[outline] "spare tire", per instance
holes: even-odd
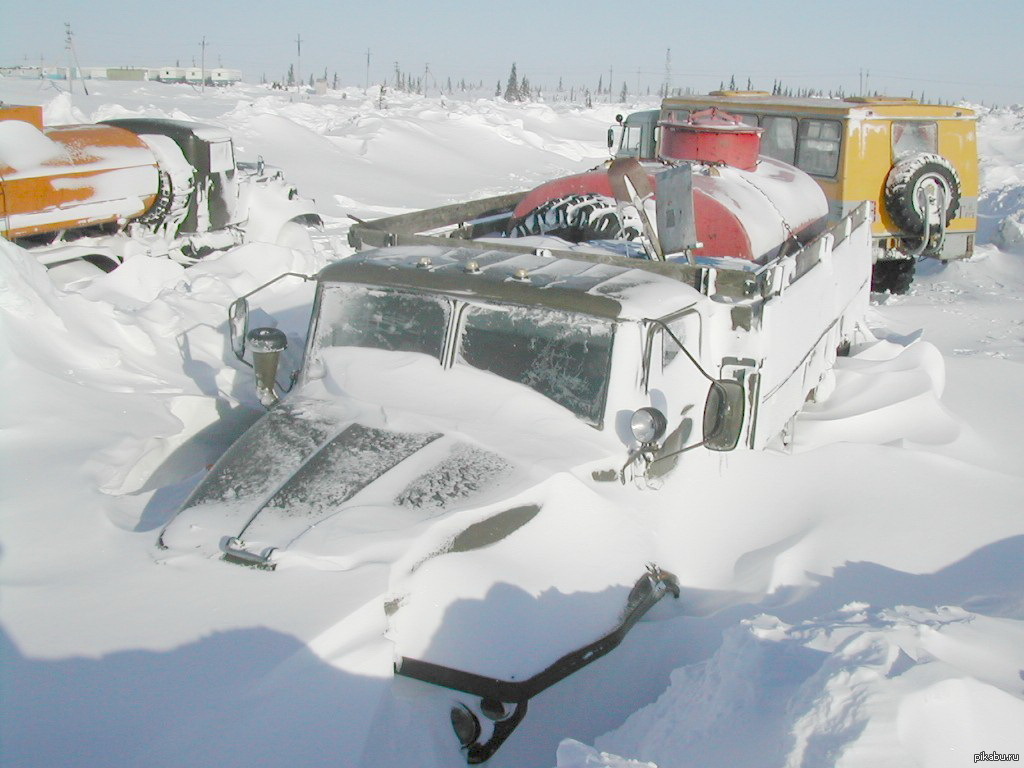
[[[519,219],[511,222],[510,233],[514,238],[532,235],[552,235],[574,243],[580,243],[596,240],[619,239],[632,240],[638,237],[639,231],[636,227],[627,225],[623,227],[615,201],[604,196],[591,194],[577,194],[551,200],[537,207]]]
[[[957,172],[946,159],[938,155],[929,153],[913,155],[902,159],[890,170],[886,180],[884,197],[887,210],[896,225],[907,235],[920,237],[924,233],[928,210],[922,210],[918,198],[919,191],[930,186],[941,188],[945,202],[945,224],[949,224],[959,210],[961,195],[961,186]]]

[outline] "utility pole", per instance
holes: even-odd
[[[82,83],[84,94],[89,95],[84,79],[81,75],[81,73],[73,43],[73,35],[69,22],[65,22],[66,36],[66,46],[69,53],[69,69],[68,74],[69,92],[73,92],[73,75],[72,62],[75,68],[79,70],[79,76],[82,77]]]
[[[613,69],[610,65],[609,70],[608,93],[608,103],[611,103],[612,99],[613,81]]]
[[[298,59],[297,63],[296,82],[297,93],[301,93],[301,85],[302,81],[301,72],[301,36],[297,35],[296,41],[297,47],[297,55]]]
[[[371,50],[368,48],[366,52],[366,73],[365,88],[368,92],[369,78],[369,73],[371,57]]]
[[[665,76],[663,86],[663,98],[667,98],[670,92],[672,75],[671,74],[671,48],[666,48],[665,69]]]
[[[425,68],[423,82],[423,90],[422,95],[426,96],[427,94],[428,83],[429,67],[429,63],[425,63]]]
[[[207,45],[205,35],[201,41],[201,93],[205,93],[205,50]]]

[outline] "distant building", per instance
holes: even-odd
[[[228,85],[242,81],[242,74],[240,70],[222,68],[218,68],[208,71],[211,79],[214,85]]]
[[[163,67],[155,70],[156,74],[153,79],[167,83],[184,83],[186,80],[186,69],[181,67]]]
[[[219,67],[203,69],[199,67],[162,67],[152,68],[129,66],[116,67],[84,67],[70,70],[71,76],[77,79],[105,79],[123,81],[157,81],[167,83],[185,83],[200,85],[205,77],[206,85],[225,86],[242,81],[242,70]],[[5,67],[0,65],[0,75],[28,79],[68,80],[69,75],[68,67],[56,66],[48,67],[21,65]]]
[[[129,81],[144,81],[149,79],[149,72],[146,68],[124,67],[108,68],[106,71],[106,76],[108,80]]]

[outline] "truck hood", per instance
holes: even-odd
[[[458,434],[431,430],[394,430],[383,425],[382,413],[355,416],[333,404],[315,399],[295,398],[267,413],[235,443],[206,476],[162,533],[159,542],[165,548],[216,555],[268,566],[302,562],[317,568],[349,569],[367,560],[393,560],[434,521],[457,510],[479,507],[535,482],[535,472]]]

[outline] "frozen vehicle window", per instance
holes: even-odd
[[[641,157],[643,146],[643,127],[639,125],[632,125],[625,128],[623,134],[619,152],[618,157]]]
[[[338,285],[325,289],[322,301],[317,343],[320,348],[334,346],[366,347],[391,351],[416,352],[426,354],[439,359],[450,312],[449,303],[440,297],[400,292],[358,285]]]
[[[837,173],[839,163],[841,132],[841,122],[829,120],[806,119],[800,121],[797,151],[797,167],[812,175],[832,177]]]
[[[467,306],[465,313],[457,361],[527,386],[568,409],[592,425],[600,427],[607,389],[613,331],[611,323],[597,318],[545,308]]]
[[[792,165],[795,159],[796,135],[796,119],[788,117],[765,116],[762,122],[764,130],[762,135],[761,154]]]
[[[894,157],[899,157],[907,154],[930,153],[934,154],[938,152],[937,141],[937,124],[933,122],[914,122],[892,121],[892,144]]]

